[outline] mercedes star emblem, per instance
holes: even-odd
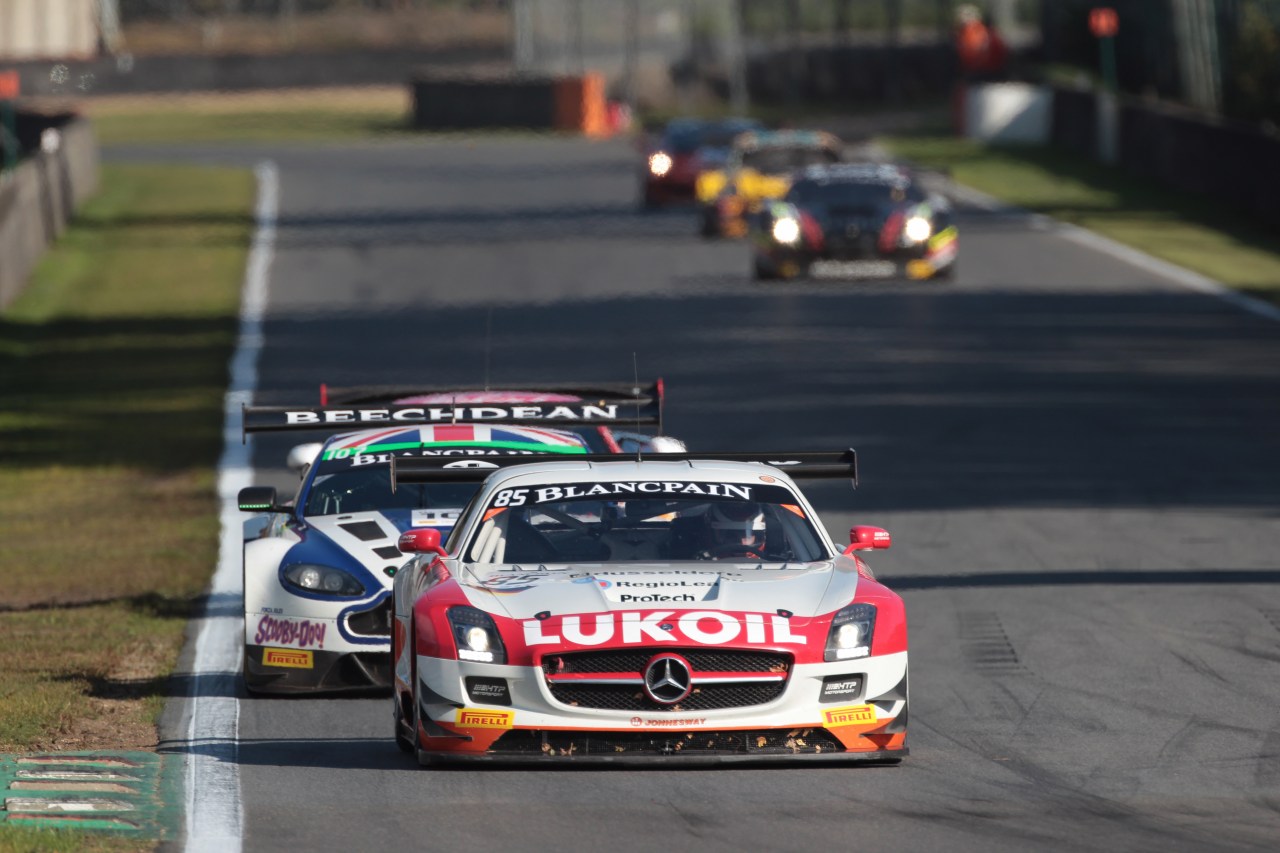
[[[678,655],[664,654],[653,657],[647,665],[644,674],[644,691],[652,700],[661,704],[671,705],[681,701],[690,694],[692,687],[691,669],[687,661]]]

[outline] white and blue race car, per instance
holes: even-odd
[[[273,487],[255,486],[240,491],[240,510],[267,514],[258,534],[244,545],[244,684],[251,693],[333,692],[390,687],[391,586],[397,570],[406,561],[396,543],[405,531],[431,529],[447,534],[478,487],[477,483],[415,484],[392,489],[391,464],[394,459],[435,458],[450,466],[491,467],[496,459],[540,455],[569,456],[636,449],[683,448],[679,441],[616,428],[660,423],[661,385],[645,389],[600,387],[548,393],[527,389],[474,392],[455,390],[403,395],[365,394],[359,402],[311,407],[246,407],[246,432],[310,429],[340,431],[321,442],[298,445],[289,453],[289,465],[301,474],[296,496],[283,502]],[[389,404],[371,402],[381,395]]]

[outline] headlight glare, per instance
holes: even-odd
[[[320,593],[343,597],[359,597],[367,593],[362,583],[349,573],[334,567],[305,564],[295,564],[284,569],[283,576],[286,587],[293,587],[311,593]]]
[[[931,235],[932,229],[929,222],[926,218],[919,216],[914,216],[906,220],[904,227],[904,235],[911,243],[919,243],[925,241]]]
[[[660,151],[653,153],[649,158],[649,169],[654,176],[660,177],[664,176],[669,172],[673,165],[673,160],[667,153]]]
[[[473,607],[459,605],[450,608],[447,613],[458,654],[458,660],[505,664],[507,659],[504,645],[495,624],[489,615]]]
[[[848,623],[836,629],[835,644],[838,649],[848,649],[857,647],[861,638],[862,629],[858,623]]]
[[[772,227],[772,235],[776,241],[786,244],[793,244],[797,242],[800,236],[800,226],[798,221],[791,217],[783,217],[776,220]]]
[[[838,611],[833,618],[824,656],[825,661],[845,660],[869,656],[873,639],[876,613],[876,606],[869,604],[852,604]]]
[[[490,645],[488,633],[485,629],[477,626],[466,629],[466,645],[472,650],[479,652],[485,652],[490,650]]]

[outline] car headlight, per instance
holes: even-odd
[[[507,659],[503,642],[491,617],[482,611],[469,606],[460,605],[449,608],[447,614],[460,660],[505,664]]]
[[[932,229],[930,222],[926,218],[919,216],[914,216],[906,220],[904,227],[904,235],[911,243],[919,243],[925,241],[931,235]]]
[[[876,617],[876,607],[870,604],[852,604],[837,612],[833,618],[823,660],[830,661],[845,660],[868,656],[870,652]]]
[[[661,177],[667,174],[673,166],[673,160],[667,153],[660,151],[651,155],[648,162],[650,171],[654,176]]]
[[[800,227],[799,223],[795,218],[789,217],[783,217],[778,219],[773,223],[772,230],[772,236],[778,242],[786,244],[793,244],[797,242],[800,236]]]
[[[363,585],[349,573],[337,568],[310,564],[296,564],[286,568],[282,574],[287,585],[308,593],[330,595],[344,597],[362,597],[366,591]]]

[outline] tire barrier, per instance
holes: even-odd
[[[595,73],[561,77],[528,75],[433,72],[416,76],[411,83],[413,102],[413,123],[416,128],[431,130],[519,129],[573,132],[595,137],[609,135],[612,126],[603,77]]]

